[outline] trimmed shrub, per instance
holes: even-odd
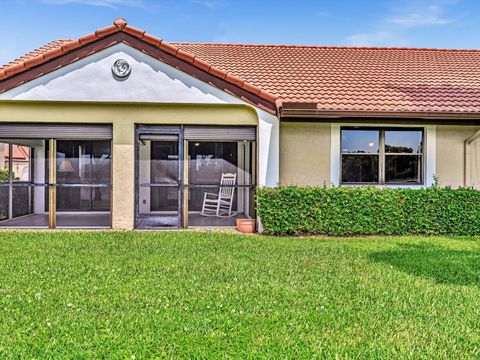
[[[319,234],[340,236],[349,235],[411,235],[415,234],[430,235],[480,235],[480,191],[468,188],[457,189],[434,187],[419,189],[401,189],[369,187],[307,187],[287,186],[276,188],[258,188],[257,193],[257,210],[265,233],[279,235]]]

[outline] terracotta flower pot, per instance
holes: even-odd
[[[253,233],[255,232],[256,220],[254,219],[237,219],[236,221],[237,229],[239,232],[246,233]]]

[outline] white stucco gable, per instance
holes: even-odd
[[[150,102],[210,103],[240,103],[239,99],[176,69],[123,43],[112,46],[29,82],[12,89],[0,95],[0,99],[37,100],[101,101]],[[111,65],[118,59],[124,59],[130,64],[132,71],[126,79],[115,78],[111,70]]]
[[[121,43],[105,49],[0,94],[0,99],[29,100],[84,101],[154,102],[159,103],[178,103],[203,104],[207,103],[226,104],[245,104],[255,109],[259,117],[258,134],[259,168],[258,167],[260,185],[275,186],[279,183],[279,121],[277,117],[240,99],[137,50],[125,44]],[[130,65],[132,70],[129,76],[123,79],[116,78],[112,73],[112,64],[119,59],[125,59]]]

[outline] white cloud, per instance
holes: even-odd
[[[420,27],[444,26],[453,23],[460,18],[448,17],[444,16],[447,5],[453,5],[457,0],[442,0],[430,1],[429,5],[415,0],[405,1],[402,8],[394,9],[382,19],[377,22],[371,32],[359,33],[348,36],[345,40],[348,45],[359,46],[400,46],[402,47],[409,46],[407,38],[409,34],[408,29]]]
[[[444,25],[452,23],[458,19],[443,17],[443,8],[438,5],[432,5],[422,8],[417,8],[407,12],[403,12],[397,15],[387,18],[386,22],[389,23],[409,28],[421,26]]]
[[[346,38],[346,44],[352,46],[390,46],[403,47],[407,46],[407,42],[400,36],[393,32],[387,31],[376,31],[378,32],[366,33],[360,33],[351,35]]]
[[[348,45],[355,46],[373,46],[378,45],[390,37],[390,33],[386,31],[381,31],[374,33],[360,33],[351,35],[346,38]]]
[[[211,10],[215,10],[222,6],[222,0],[190,0],[191,3],[199,5],[207,8]]]
[[[41,0],[39,1],[46,4],[55,5],[61,5],[76,4],[96,6],[100,6],[114,8],[121,6],[138,7],[144,7],[144,3],[143,0]]]

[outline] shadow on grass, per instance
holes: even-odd
[[[457,250],[432,244],[423,243],[419,244],[400,244],[398,249],[377,252],[370,255],[369,259],[375,262],[389,265],[409,274],[433,280],[437,283],[459,285],[480,285],[480,250]]]

